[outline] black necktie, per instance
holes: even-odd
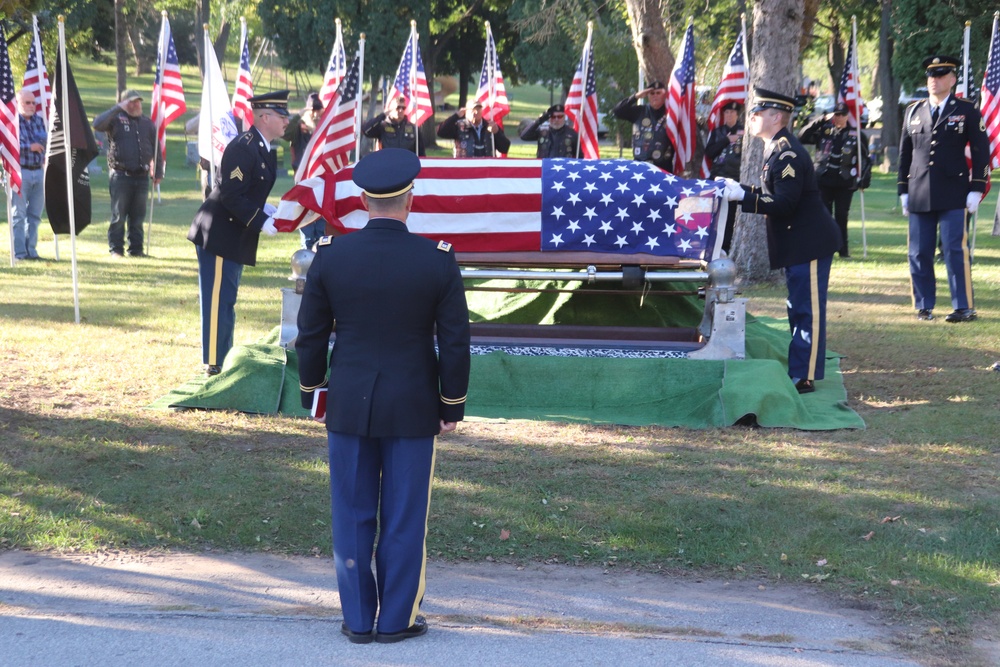
[[[939,107],[935,107],[932,112],[931,117],[932,115],[932,125],[936,125],[939,117]]]

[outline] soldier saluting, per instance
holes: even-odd
[[[666,133],[666,123],[667,117],[665,105],[666,89],[662,82],[657,80],[650,83],[649,87],[621,100],[612,110],[612,114],[616,117],[633,123],[633,133],[632,137],[634,160],[649,162],[666,171],[672,172],[675,153],[675,148]],[[639,105],[638,100],[648,98],[648,105]]]
[[[919,320],[932,320],[935,297],[934,254],[939,226],[953,309],[945,319],[949,323],[970,322],[978,317],[974,308],[966,211],[974,215],[984,194],[989,173],[989,143],[981,115],[971,101],[954,97],[952,90],[957,81],[956,68],[960,62],[952,56],[930,56],[924,60],[929,97],[910,104],[904,114],[899,154],[898,187],[902,211],[909,218],[908,255],[914,306]],[[971,173],[964,153],[968,145],[971,155]]]

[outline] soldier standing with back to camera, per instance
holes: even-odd
[[[949,323],[969,322],[977,319],[973,298],[967,216],[975,213],[984,194],[989,173],[989,144],[982,117],[972,102],[951,95],[957,80],[956,69],[960,61],[950,56],[930,56],[924,60],[929,97],[910,104],[904,114],[899,154],[898,189],[902,211],[909,218],[908,255],[914,306],[919,320],[932,321],[935,302],[934,254],[939,227],[953,310],[945,319]],[[971,174],[964,154],[968,145],[971,155]]]
[[[523,141],[537,141],[536,158],[576,158],[578,149],[579,136],[576,130],[566,124],[566,116],[564,104],[555,104],[550,107],[523,131],[519,135]],[[547,120],[549,126],[543,127]]]
[[[842,244],[839,251],[840,257],[850,257],[848,241],[848,217],[854,190],[867,188],[870,181],[870,163],[868,159],[867,140],[864,134],[847,125],[849,108],[844,102],[836,103],[833,114],[821,116],[808,124],[798,135],[802,144],[813,144],[817,146],[814,161],[822,201],[834,216],[842,236]],[[862,158],[860,167],[858,156],[859,134]]]
[[[653,80],[647,88],[621,100],[612,110],[613,116],[633,123],[632,143],[634,159],[639,161],[650,162],[661,169],[672,173],[675,152],[675,148],[666,134],[666,89],[662,82]],[[642,105],[637,104],[639,99],[648,99],[648,104]]]
[[[705,146],[705,156],[711,161],[710,174],[712,178],[731,178],[736,180],[740,179],[742,146],[744,135],[744,125],[740,121],[741,105],[733,100],[722,107],[722,124],[711,131]],[[729,254],[736,217],[737,202],[731,201],[728,207],[727,221],[723,239],[722,248]]]
[[[840,235],[833,218],[820,199],[812,162],[808,152],[787,128],[794,105],[794,98],[755,87],[748,132],[766,142],[760,187],[743,185],[732,179],[725,179],[725,197],[731,201],[740,201],[744,212],[766,215],[768,250],[771,270],[784,268],[788,295],[787,306],[791,337],[788,354],[789,374],[799,394],[815,392],[815,382],[825,377],[826,302],[832,257],[840,244]]]
[[[379,142],[379,148],[399,148],[417,153],[421,157],[425,156],[424,145],[417,145],[417,127],[405,117],[406,101],[405,97],[399,97],[382,112],[362,126],[362,133],[366,136]]]

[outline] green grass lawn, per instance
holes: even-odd
[[[894,615],[907,627],[914,650],[943,664],[970,665],[969,645],[978,628],[995,627],[1000,603],[1000,375],[989,367],[1000,355],[1000,239],[989,235],[996,192],[984,204],[973,273],[980,321],[962,325],[916,322],[910,300],[905,251],[906,224],[896,208],[893,176],[879,174],[864,198],[868,257],[861,259],[861,199],[855,196],[851,227],[853,259],[834,261],[829,299],[829,348],[841,352],[849,403],[866,421],[868,430],[819,433],[740,427],[699,431],[518,422],[469,422],[441,440],[429,538],[431,557],[470,560],[550,561],[726,577],[756,576],[817,586]],[[201,371],[196,260],[185,234],[200,200],[195,170],[184,166],[184,138],[177,123],[169,134],[167,177],[153,211],[151,259],[111,261],[107,252],[107,175],[93,177],[94,223],[77,238],[81,324],[74,324],[68,237],[60,240],[61,261],[55,263],[52,234],[43,229],[38,252],[49,261],[7,265],[8,227],[0,223],[0,465],[0,548],[89,550],[130,548],[266,550],[287,553],[330,553],[325,445],[321,428],[305,420],[218,412],[158,412],[143,407]],[[261,239],[258,266],[245,269],[237,311],[236,344],[253,342],[279,322],[280,288],[289,286],[289,256],[299,245],[295,234]],[[112,104],[113,74],[107,68],[73,62],[91,116]],[[750,312],[783,317],[785,294],[778,285],[747,288]],[[530,117],[548,103],[547,90],[514,91],[516,117]],[[948,311],[942,266],[939,277],[940,315]],[[293,183],[287,177],[278,180],[273,199]]]

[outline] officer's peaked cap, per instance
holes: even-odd
[[[412,151],[396,148],[384,148],[367,155],[358,162],[353,170],[352,180],[371,198],[384,199],[401,195],[409,191],[413,186],[413,182],[421,168],[420,159]]]

